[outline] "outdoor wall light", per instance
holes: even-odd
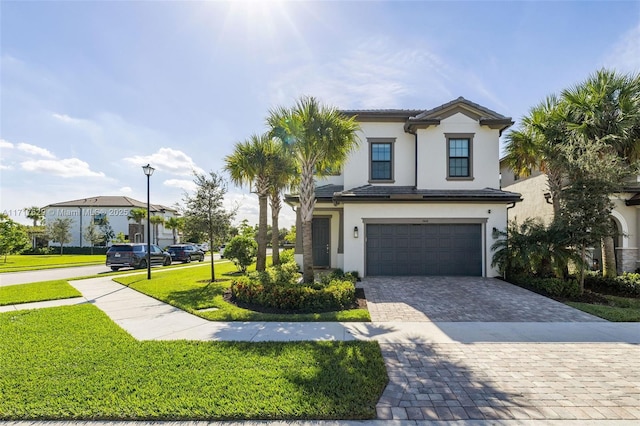
[[[357,240],[358,236],[358,228],[359,227],[355,226],[353,232],[354,239],[355,237]]]

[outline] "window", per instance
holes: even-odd
[[[383,139],[377,138],[375,139],[369,139],[370,147],[370,181],[385,182],[393,182],[393,153],[394,139]]]
[[[472,146],[473,134],[450,134],[446,135],[447,140],[447,168],[447,179],[473,179],[472,170]]]

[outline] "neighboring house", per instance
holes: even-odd
[[[611,219],[617,230],[618,236],[614,238],[616,261],[618,273],[627,272],[635,272],[640,266],[640,260],[638,248],[640,244],[640,185],[640,175],[634,181],[630,181],[624,186],[623,191],[612,196],[614,208],[611,214]],[[502,190],[514,191],[522,194],[523,200],[511,210],[509,219],[515,219],[520,223],[529,218],[540,218],[548,225],[553,219],[553,211],[551,197],[548,189],[547,176],[536,169],[532,174],[524,179],[512,173],[503,158],[500,162],[501,180]],[[602,258],[601,247],[593,248],[592,257],[602,266]]]
[[[362,276],[437,275],[495,276],[499,274],[491,265],[492,256],[491,247],[496,237],[496,231],[505,229],[507,222],[507,209],[520,200],[520,194],[499,190],[499,135],[514,123],[511,119],[461,97],[431,110],[373,110],[343,111],[344,115],[355,116],[361,127],[359,148],[350,155],[340,174],[317,180],[313,228],[314,266],[356,271]],[[297,232],[296,259],[301,262],[301,232]],[[295,208],[299,201],[297,195],[286,195],[285,200]],[[297,229],[301,229],[299,217]]]
[[[91,222],[98,226],[107,219],[115,235],[121,232],[132,242],[146,242],[146,217],[139,228],[132,219],[128,219],[131,209],[140,208],[147,209],[147,203],[124,196],[98,196],[83,199],[51,204],[45,207],[45,219],[49,223],[58,218],[71,218],[73,222],[71,231],[72,241],[64,246],[83,247],[88,247],[92,244],[85,239],[85,231]],[[179,215],[175,209],[160,205],[150,204],[151,216],[162,216],[166,219]],[[172,231],[158,225],[158,243],[162,247],[173,243]],[[151,223],[151,241],[155,243],[154,226]],[[59,246],[59,243],[49,242],[49,246]]]

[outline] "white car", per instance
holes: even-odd
[[[224,253],[226,245],[224,244],[220,246],[219,253],[221,258],[224,258]]]

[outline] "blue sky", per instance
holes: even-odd
[[[271,107],[292,105],[300,95],[312,95],[338,108],[432,108],[461,96],[518,120],[543,98],[579,82],[602,66],[625,72],[640,72],[640,1],[539,2],[325,1],[306,2],[252,1],[217,2],[207,1],[1,1],[0,6],[0,210],[23,222],[15,210],[99,195],[125,195],[144,201],[146,197],[146,179],[140,167],[149,162],[158,169],[151,179],[151,202],[171,205],[182,200],[184,191],[192,188],[192,170],[222,172],[225,156],[233,151],[233,144],[265,129],[265,117]],[[238,206],[238,218],[257,222],[257,199],[245,189],[229,187],[228,203]],[[294,213],[286,206],[281,221],[285,227],[294,223]]]

